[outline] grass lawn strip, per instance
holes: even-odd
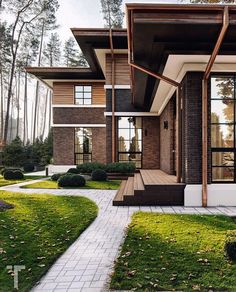
[[[11,185],[19,183],[21,183],[33,180],[44,178],[44,176],[24,176],[26,177],[22,180],[5,180],[3,176],[0,176],[0,187]]]
[[[4,192],[0,192],[0,200],[14,205],[14,209],[11,209],[0,212],[0,253],[1,257],[0,266],[0,292],[13,291],[13,275],[6,270],[6,265],[25,265],[26,269],[19,272],[19,291],[29,291],[62,253],[67,249],[90,224],[95,219],[98,210],[96,204],[86,198],[80,197],[42,195],[37,194],[33,195],[26,195],[17,193]]]
[[[79,189],[94,189],[113,190],[117,190],[120,186],[121,181],[116,180],[112,180],[110,181],[86,181],[86,185],[87,186],[78,188]],[[26,185],[21,187],[22,188],[44,189],[58,189],[57,182],[49,179],[49,180],[42,181],[31,184]]]
[[[117,261],[114,274],[112,277],[111,288],[119,290],[126,290],[135,289],[138,291],[167,291],[171,290],[186,291],[208,291],[212,290],[220,291],[224,290],[231,291],[236,291],[236,265],[231,262],[225,257],[224,250],[224,243],[226,231],[236,229],[236,225],[233,219],[225,216],[175,215],[148,213],[139,212],[133,216],[121,254]]]

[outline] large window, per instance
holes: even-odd
[[[89,128],[76,128],[75,131],[75,163],[76,165],[81,164],[87,162],[91,162],[92,160],[92,130]]]
[[[118,156],[119,162],[133,162],[135,163],[137,168],[141,168],[142,164],[142,118],[140,117],[119,117],[118,120]]]
[[[89,85],[83,86],[79,85],[81,86],[75,86],[75,104],[82,105],[91,105],[92,103],[92,86],[87,86]]]
[[[236,118],[235,113],[236,105],[235,92],[236,76],[215,76],[211,78],[211,138],[212,160],[212,182],[236,182],[235,167],[235,155],[236,151],[235,136],[235,128]]]

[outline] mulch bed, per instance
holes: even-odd
[[[9,204],[1,200],[0,201],[0,212],[2,212],[9,209],[13,209],[14,207],[14,205]]]

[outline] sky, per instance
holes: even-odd
[[[97,27],[99,28],[104,26],[103,15],[102,17],[101,9],[100,0],[59,0],[60,7],[57,13],[58,24],[60,25],[58,32],[62,40],[68,39],[72,34],[70,28],[76,27],[85,28],[93,28]],[[179,0],[123,0],[123,10],[125,10],[125,3],[140,3],[138,2],[145,3],[177,3]],[[126,22],[124,18],[124,26]]]

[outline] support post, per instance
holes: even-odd
[[[182,159],[182,155],[181,138],[182,137],[181,132],[181,121],[181,104],[180,87],[177,87],[176,92],[176,133],[177,131],[176,140],[176,169],[177,183],[180,183],[182,178],[182,167],[181,169],[182,162],[181,164]]]

